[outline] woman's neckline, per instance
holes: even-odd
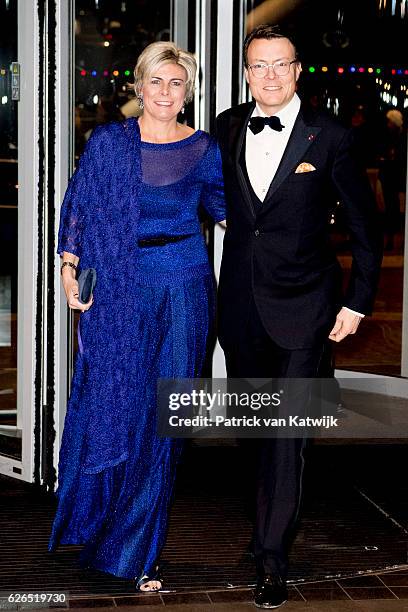
[[[190,143],[196,139],[196,138],[202,134],[202,130],[197,130],[188,136],[179,140],[160,143],[156,143],[142,140],[141,136],[139,123],[137,117],[136,120],[137,128],[139,132],[141,140],[140,141],[142,146],[146,148],[160,148],[165,147],[176,148]]]

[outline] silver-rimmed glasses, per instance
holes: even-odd
[[[260,78],[265,77],[268,73],[270,68],[272,68],[276,76],[286,76],[289,72],[291,64],[295,63],[299,60],[295,59],[291,61],[287,60],[280,60],[272,64],[268,64],[263,62],[259,62],[252,64],[248,66],[255,77]]]

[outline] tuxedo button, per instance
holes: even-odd
[[[259,229],[255,229],[257,230],[254,230],[254,234],[257,238],[260,234],[260,233]]]

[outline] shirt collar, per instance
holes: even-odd
[[[288,127],[294,124],[297,116],[300,109],[301,102],[299,97],[296,92],[292,98],[285,107],[278,112],[275,116],[279,117],[283,126]],[[252,114],[252,117],[258,117],[256,116],[264,117],[269,116],[263,112],[258,103],[257,102],[255,108]]]

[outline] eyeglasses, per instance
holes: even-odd
[[[284,76],[288,74],[290,69],[291,64],[295,63],[299,60],[295,59],[291,61],[284,60],[278,61],[273,64],[268,64],[261,62],[254,64],[248,66],[255,77],[260,78],[266,77],[271,67],[277,76]]]

